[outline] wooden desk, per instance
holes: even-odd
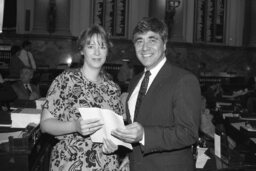
[[[205,168],[198,168],[195,170],[200,171],[215,171],[225,169],[227,169],[227,171],[245,171],[242,169],[247,168],[254,168],[255,170],[252,171],[255,171],[256,169],[256,163],[255,163],[256,161],[254,161],[255,164],[249,163],[245,163],[244,161],[244,157],[240,155],[240,152],[236,149],[230,149],[228,158],[226,159],[217,157],[214,153],[214,142],[212,139],[211,141],[207,141],[207,145],[208,149],[205,153],[206,155],[210,157],[210,159],[209,159],[204,167]]]
[[[7,142],[0,143],[0,162],[1,160],[0,169],[2,171],[48,171],[49,169],[50,154],[52,147],[56,144],[57,140],[52,136],[48,134],[42,134],[39,125],[35,127],[31,124],[23,128],[0,127],[0,132],[2,133],[18,131],[22,131],[24,133],[23,136],[18,136],[18,138],[9,138]],[[10,121],[11,115],[11,111],[5,112],[6,116]]]
[[[52,148],[55,144],[57,141],[54,137],[47,134],[41,134],[41,133],[38,126],[37,130],[39,134],[37,136],[39,137],[31,137],[32,145],[29,145],[31,143],[25,143],[22,145],[22,141],[16,142],[16,144],[11,145],[10,142],[0,144],[0,162],[1,160],[0,169],[2,171],[48,171],[49,169],[50,153]],[[29,146],[23,146],[27,144]]]
[[[230,125],[240,133],[238,134],[242,134],[240,138],[244,137],[245,138],[249,140],[250,140],[251,144],[250,142],[251,146],[250,147],[253,152],[255,152],[256,155],[256,139],[255,137],[251,137],[243,134],[243,132],[241,132],[241,127],[245,127],[246,122],[244,121],[241,122],[231,123]]]
[[[210,157],[210,159],[209,159],[204,167],[205,168],[198,169],[200,168],[195,169],[198,171],[216,171],[220,169],[231,168],[237,167],[241,167],[242,165],[242,163],[240,163],[240,157],[239,153],[235,150],[230,150],[228,158],[221,158],[217,157],[214,153],[214,141],[212,140],[207,140],[207,145],[208,149],[205,153],[206,155]]]
[[[222,119],[217,120],[219,121],[214,125],[218,128],[218,126],[222,125],[224,133],[226,134],[226,138],[230,138],[235,141],[236,145],[236,147],[232,149],[230,148],[228,154],[228,160],[223,160],[222,158],[218,158],[214,153],[214,140],[207,141],[207,146],[209,149],[207,153],[206,153],[210,158],[203,169],[197,169],[197,171],[215,171],[219,169],[223,169],[226,168],[232,170],[232,169],[237,171],[239,167],[241,170],[245,167],[249,167],[254,168],[255,171],[256,169],[256,138],[249,137],[246,135],[244,135],[240,128],[245,125],[245,121],[241,121],[238,117],[226,117],[224,120],[222,117],[218,116],[217,117]],[[210,137],[206,135],[201,135],[200,137],[205,138],[202,136]],[[229,142],[229,148],[230,146],[230,140]]]
[[[245,126],[245,122],[240,120],[239,118],[226,118],[224,121],[226,132],[226,133],[231,139],[235,141],[236,145],[235,149],[239,154],[241,158],[241,161],[238,161],[243,165],[251,165],[256,166],[256,145],[255,141],[256,139],[249,136],[244,133],[241,129],[242,126]]]

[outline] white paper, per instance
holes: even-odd
[[[36,100],[35,99],[36,105],[36,109],[42,109],[42,106],[45,102],[46,98],[44,97],[41,98]]]
[[[99,130],[95,132],[95,133],[91,135],[91,138],[93,142],[97,142],[101,143],[103,142],[103,138],[107,138],[117,145],[121,145],[126,147],[130,149],[132,149],[132,148],[131,144],[127,143],[124,142],[118,139],[111,135],[111,131],[117,128],[125,128],[123,117],[110,110],[106,109],[94,108],[78,108],[79,112],[80,112],[82,117],[84,120],[89,119],[96,118],[100,119],[102,123],[104,123],[103,127]]]
[[[2,33],[3,22],[4,10],[4,0],[0,0],[0,33]]]
[[[239,114],[233,113],[223,113],[222,116],[224,120],[226,117],[239,117]]]
[[[0,124],[0,127],[11,127],[11,124]]]
[[[211,158],[204,153],[206,152],[208,148],[199,148],[201,147],[197,148],[197,154],[198,152],[197,157],[196,164],[196,168],[204,168],[205,165],[208,159],[209,159]]]
[[[41,111],[40,109],[28,108],[24,108],[22,109],[18,109],[12,112],[11,113],[11,117],[12,123],[11,127],[14,128],[26,128],[28,124],[33,123],[35,123],[37,125],[40,123]]]
[[[214,137],[214,147],[215,155],[220,158],[221,158],[221,138],[219,134],[218,136],[215,132]]]

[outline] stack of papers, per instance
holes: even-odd
[[[241,115],[237,113],[223,113],[222,116],[224,120],[226,117],[237,117],[237,118]]]
[[[82,117],[84,120],[89,119],[94,119],[92,118],[99,119],[100,119],[102,123],[104,123],[103,127],[94,133],[90,135],[93,142],[97,142],[101,143],[103,142],[103,138],[107,138],[117,145],[121,145],[130,149],[132,149],[132,145],[128,143],[126,143],[118,139],[111,135],[111,131],[117,128],[125,128],[123,117],[115,113],[114,111],[106,109],[94,108],[78,108],[79,112],[80,112]]]
[[[35,123],[37,126],[40,122],[41,112],[43,110],[31,108],[21,108],[23,109],[18,109],[12,112],[11,113],[11,117],[12,123],[11,127],[14,128],[26,128],[28,124],[33,123]]]

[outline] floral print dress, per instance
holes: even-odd
[[[105,76],[103,76],[103,81],[97,84],[86,79],[79,68],[75,70],[65,71],[57,77],[52,83],[48,91],[46,101],[43,108],[47,110],[55,117],[59,120],[64,122],[79,119],[81,116],[77,108],[80,107],[96,107],[110,109],[120,115],[123,115],[123,108],[120,99],[121,90],[120,90],[119,86]],[[87,171],[115,171],[119,166],[119,160],[116,154],[107,155],[102,153],[102,143],[93,143],[90,138],[90,136],[81,136],[79,132],[55,137],[60,140],[53,148],[51,156],[51,164],[50,166],[52,171],[58,170],[59,171],[76,171],[80,170]]]

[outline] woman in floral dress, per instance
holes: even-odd
[[[51,155],[51,159],[50,170],[69,171],[87,170],[96,171],[111,171],[118,170],[119,164],[118,154],[114,154],[118,147],[112,143],[113,142],[105,138],[104,143],[93,143],[90,136],[92,134],[102,127],[102,123],[97,119],[83,120],[78,110],[78,107],[95,107],[107,109],[111,109],[119,115],[123,115],[123,108],[121,104],[120,97],[121,91],[118,85],[108,78],[102,71],[102,67],[105,62],[110,44],[107,34],[101,26],[95,25],[91,27],[80,36],[79,41],[80,52],[84,57],[84,63],[82,67],[78,69],[70,70],[65,71],[56,77],[49,89],[43,109],[40,126],[42,131],[55,136],[60,140],[53,148]]]

